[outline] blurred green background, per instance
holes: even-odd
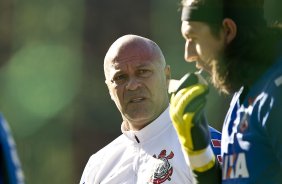
[[[0,0],[0,65],[0,110],[5,116],[10,125],[17,144],[18,152],[23,168],[27,184],[67,184],[78,183],[84,167],[90,156],[120,134],[121,118],[114,104],[110,99],[104,80],[103,67],[103,58],[110,45],[119,37],[125,34],[137,34],[154,40],[161,48],[172,71],[172,77],[178,79],[187,72],[195,71],[193,64],[184,63],[184,42],[180,33],[180,14],[178,1],[168,0],[57,0],[44,1],[40,0]],[[221,96],[211,87],[211,92],[208,97],[207,115],[212,125],[220,130],[228,105],[230,98]],[[267,0],[265,6],[268,23],[282,18],[279,8],[282,3],[278,0]]]

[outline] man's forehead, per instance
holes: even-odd
[[[124,58],[121,60],[114,60],[110,63],[110,67],[114,69],[120,69],[126,67],[139,67],[148,66],[153,64],[153,61],[148,59],[144,60],[137,59],[139,58],[137,57],[127,57],[129,58]]]
[[[112,44],[105,57],[104,62],[104,69],[106,77],[109,70],[116,72],[126,70],[133,68],[158,64],[164,62],[163,56],[158,46],[153,42],[147,39],[135,36],[128,35],[121,38]]]
[[[186,0],[185,2],[185,6],[189,6],[196,0]]]
[[[140,47],[121,47],[115,50],[117,51],[113,53],[111,59],[109,59],[110,61],[110,65],[116,67],[126,65],[138,66],[141,65],[147,65],[150,63],[154,62],[154,61],[156,58],[156,53],[153,52],[151,48],[139,46]]]
[[[182,21],[182,25],[181,28],[182,32],[186,33],[187,34],[198,34],[198,32],[204,29],[207,29],[208,27],[208,25],[203,22],[191,21]]]
[[[142,44],[137,44],[135,45],[131,44],[125,45],[121,47],[116,49],[117,51],[114,56],[114,60],[122,62],[124,61],[131,60],[148,60],[154,57],[155,57],[156,54],[152,48],[152,46],[144,43]]]

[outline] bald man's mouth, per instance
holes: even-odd
[[[138,103],[143,101],[146,99],[143,97],[136,97],[138,98],[134,98],[129,101],[129,103]]]
[[[136,95],[138,94],[134,95],[128,95],[126,98],[126,102],[130,104],[131,103],[139,103],[143,102],[147,100],[146,96],[142,95]]]

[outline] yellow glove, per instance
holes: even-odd
[[[189,159],[192,170],[200,172],[203,172],[211,168],[215,165],[215,157],[209,143],[210,143],[210,134],[208,124],[203,113],[203,109],[206,103],[206,99],[205,97],[208,92],[208,86],[203,84],[195,84],[180,90],[175,94],[173,94],[171,98],[170,111],[170,115],[174,126],[178,135],[181,144],[184,150],[187,154]]]

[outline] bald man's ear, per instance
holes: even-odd
[[[229,18],[225,18],[222,23],[225,39],[227,44],[228,44],[236,37],[237,33],[237,26],[235,22],[231,19]]]
[[[170,66],[168,65],[166,65],[165,70],[164,68],[165,72],[167,85],[168,88],[170,80],[171,79],[171,75]]]
[[[111,99],[114,100],[113,95],[110,89],[110,86],[109,81],[105,80],[105,82],[107,86]]]

